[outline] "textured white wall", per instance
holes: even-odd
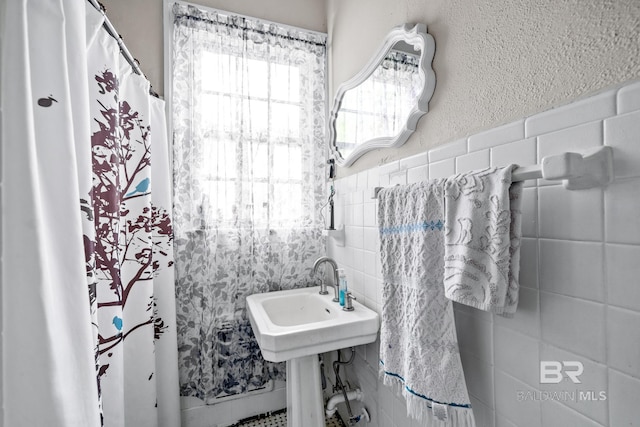
[[[402,158],[504,123],[567,103],[640,76],[640,2],[636,0],[599,1],[559,0],[327,0],[328,28],[330,47],[330,100],[334,95],[339,84],[354,75],[380,46],[385,35],[393,26],[407,22],[426,24],[436,43],[436,51],[433,65],[438,80],[429,111],[421,120],[415,133],[402,148],[368,153],[349,168],[338,170],[341,177],[379,164]]]
[[[155,91],[162,95],[164,90],[163,15],[163,0],[101,0],[107,10],[108,17],[123,38],[132,55],[140,61],[142,70],[150,81]],[[326,17],[325,0],[194,0],[193,3],[217,9],[260,18],[267,20],[317,31],[326,32]]]

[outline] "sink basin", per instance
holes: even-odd
[[[343,311],[339,304],[331,301],[333,297],[332,288],[329,295],[319,295],[320,286],[306,288],[250,295],[247,300],[249,318],[264,359],[274,362],[279,362],[339,349],[369,343],[375,341],[379,327],[379,317],[376,312],[353,300],[354,311]]]

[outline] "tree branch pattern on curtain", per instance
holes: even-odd
[[[168,203],[168,185],[152,179],[152,158],[163,159],[158,154],[152,155],[152,150],[162,151],[167,148],[162,138],[154,138],[155,133],[164,134],[162,127],[166,122],[155,113],[163,113],[161,108],[152,108],[155,102],[164,103],[149,97],[149,83],[144,77],[136,75],[120,55],[117,43],[106,32],[99,32],[90,44],[89,85],[91,124],[91,157],[92,185],[89,193],[81,198],[81,209],[84,214],[85,261],[89,280],[89,294],[96,341],[96,362],[98,389],[104,427],[132,425],[153,427],[166,424],[157,407],[165,405],[164,392],[157,387],[158,377],[168,374],[159,371],[158,359],[171,357],[157,350],[157,343],[170,328],[175,329],[172,311],[159,311],[159,298],[169,298],[173,304],[173,228]],[[159,178],[164,173],[168,183],[168,164],[157,163],[154,167]]]
[[[262,358],[246,314],[245,298],[251,294],[312,285],[311,271],[314,260],[325,252],[320,211],[325,198],[325,36],[231,15],[201,10],[191,6],[175,5],[173,48],[174,203],[177,313],[181,394],[207,400],[244,393],[263,386],[270,379],[284,378],[284,365],[267,363]]]

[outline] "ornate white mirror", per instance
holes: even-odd
[[[335,98],[329,121],[330,144],[338,165],[349,166],[363,154],[373,149],[387,147],[398,147],[405,143],[411,134],[415,131],[418,120],[428,111],[428,104],[435,87],[435,75],[431,66],[436,46],[431,35],[427,34],[425,24],[419,24],[412,26],[405,24],[394,28],[387,36],[380,50],[358,74],[340,85]]]

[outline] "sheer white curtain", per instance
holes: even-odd
[[[116,41],[102,29],[103,16],[85,1],[67,0],[52,2],[19,0],[3,3],[1,80],[2,138],[2,420],[6,426],[96,427],[101,426],[179,426],[172,243],[164,102],[149,98],[147,80],[134,74],[119,52]]]
[[[325,36],[221,12],[206,11],[190,6],[174,5],[173,51],[174,205],[176,236],[176,261],[180,378],[182,394],[211,399],[242,393],[261,387],[271,378],[282,378],[282,366],[264,363],[246,315],[245,298],[254,293],[304,286],[312,283],[311,270],[314,260],[325,252],[320,211],[325,198]]]

